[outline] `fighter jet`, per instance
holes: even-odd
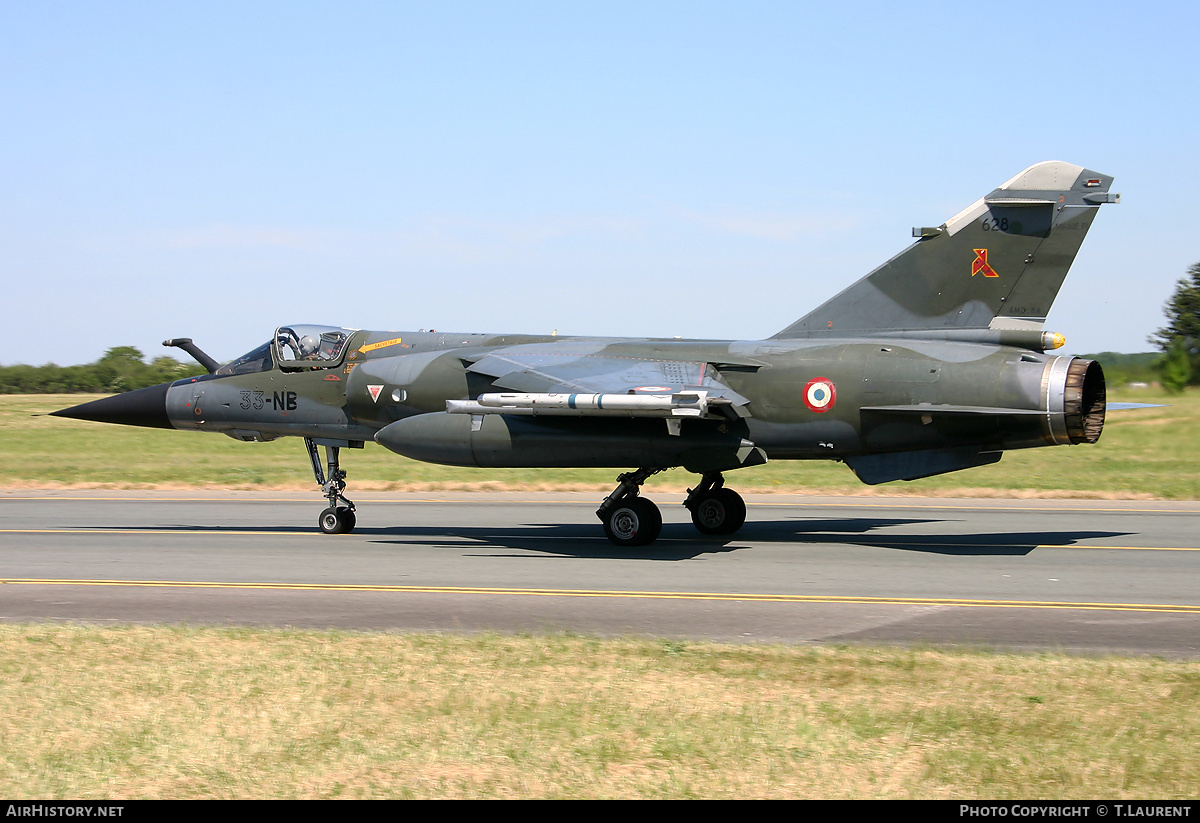
[[[54,411],[58,416],[122,424],[224,433],[243,442],[303,437],[315,478],[329,504],[319,516],[319,529],[333,535],[355,528],[355,504],[346,498],[339,451],[373,441],[403,456],[442,464],[483,467],[607,467],[627,470],[597,512],[609,540],[620,546],[648,545],[658,537],[663,523],[658,507],[639,493],[645,480],[677,466],[700,476],[683,501],[700,533],[731,535],[746,521],[745,501],[724,483],[726,473],[776,460],[814,459],[842,461],[867,485],[914,479],[995,463],[1004,450],[1097,442],[1105,422],[1106,396],[1103,371],[1096,361],[1048,353],[1064,344],[1064,336],[1043,330],[1045,318],[1101,204],[1120,202],[1108,176],[1064,161],[1033,164],[939,226],[914,229],[911,246],[802,318],[766,339],[743,341],[390,331],[299,325],[280,326],[266,343],[233,361],[220,365],[185,338],[164,342],[190,352],[210,373]]]

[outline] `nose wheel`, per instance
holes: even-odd
[[[324,534],[341,534],[351,532],[356,524],[355,512],[351,509],[343,507],[339,508],[330,507],[323,510],[319,518],[319,527]]]
[[[318,520],[319,529],[326,534],[343,534],[351,532],[356,524],[355,505],[342,494],[346,486],[346,472],[340,469],[339,460],[340,446],[328,443],[320,443],[325,447],[328,470],[327,480],[317,451],[318,443],[311,438],[304,438],[316,480],[329,502],[329,507],[322,511]]]

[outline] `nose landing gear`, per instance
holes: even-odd
[[[305,441],[316,480],[331,505],[320,513],[318,523],[320,530],[326,534],[340,534],[352,532],[356,524],[355,505],[341,493],[345,490],[347,473],[339,468],[339,453],[342,446],[354,446],[354,441],[320,441],[305,437]],[[318,444],[325,447],[328,470],[328,481],[326,479],[317,450]]]

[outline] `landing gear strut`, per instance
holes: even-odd
[[[639,496],[639,488],[651,475],[664,470],[660,468],[643,468],[618,476],[619,485],[603,502],[596,513],[603,523],[606,536],[615,545],[626,547],[647,545],[657,539],[662,529],[662,518],[658,507],[651,501]]]
[[[703,475],[701,482],[695,489],[690,489],[684,504],[691,512],[693,524],[701,533],[713,535],[732,534],[742,527],[746,518],[746,505],[741,496],[731,489],[724,488],[724,480],[720,472]]]
[[[325,447],[328,469],[327,481],[317,452],[318,442],[306,436],[305,441],[316,480],[329,502],[330,506],[321,512],[318,523],[322,532],[328,534],[350,533],[356,525],[355,504],[342,495],[346,485],[345,480],[347,473],[339,469],[339,458],[340,446],[325,442],[319,443]]]

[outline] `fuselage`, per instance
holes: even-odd
[[[316,362],[265,357],[256,366],[179,381],[165,389],[166,416],[174,428],[221,432],[246,441],[291,436],[365,442],[396,422],[429,415],[442,416],[406,425],[414,442],[438,441],[416,457],[437,462],[485,466],[467,440],[486,436],[470,430],[469,416],[447,415],[447,400],[469,400],[507,388],[470,366],[491,353],[515,351],[553,363],[559,374],[588,374],[628,361],[631,369],[650,362],[660,375],[678,374],[676,383],[641,387],[676,392],[706,381],[725,386],[743,400],[726,420],[684,419],[676,438],[663,438],[661,419],[507,419],[505,431],[521,433],[525,445],[496,460],[498,465],[624,465],[642,454],[631,442],[659,443],[659,463],[679,458],[685,440],[700,448],[719,434],[751,442],[772,459],[834,459],[868,453],[950,448],[966,443],[997,450],[1083,441],[1068,430],[1067,372],[1087,362],[1017,347],[944,340],[849,338],[746,341],[630,339],[359,330],[352,332],[337,358]],[[998,414],[944,415],[946,408],[995,409]],[[815,380],[825,392],[817,402],[808,397]],[[462,449],[450,445],[461,436]]]

